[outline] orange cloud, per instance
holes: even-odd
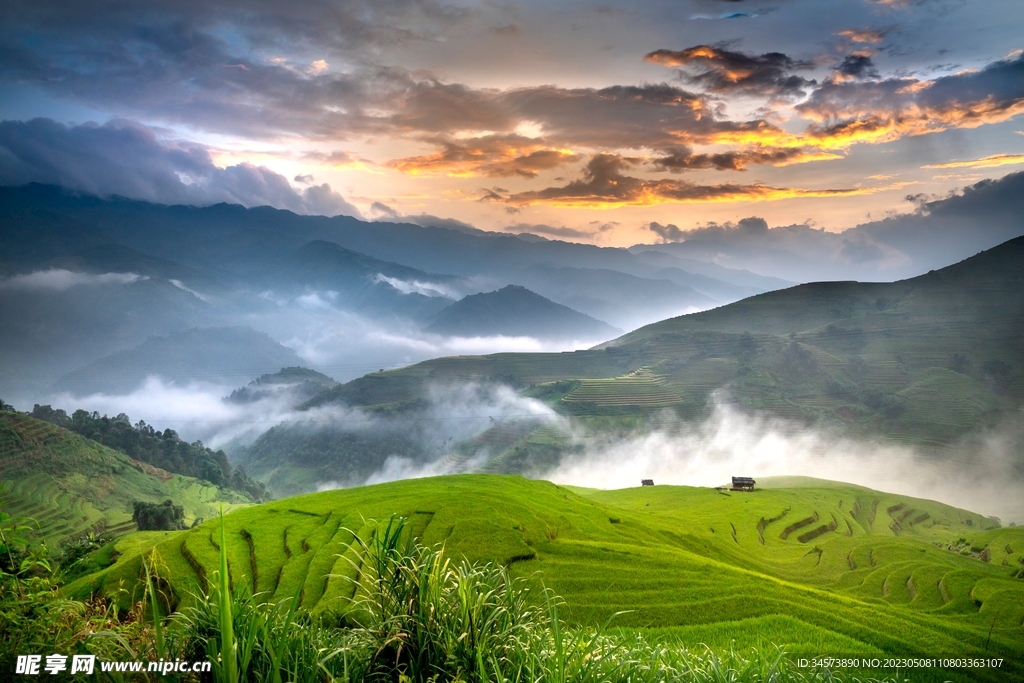
[[[872,44],[880,42],[884,37],[887,31],[868,29],[846,29],[837,32],[837,35],[849,38],[851,41],[859,43],[870,43]]]
[[[623,170],[636,165],[639,161],[610,154],[596,154],[589,162],[583,178],[561,187],[551,187],[541,190],[523,192],[506,196],[491,191],[485,199],[517,205],[543,204],[557,207],[596,208],[604,209],[626,206],[646,206],[670,203],[694,203],[744,201],[767,201],[798,197],[827,197],[871,194],[887,188],[855,188],[833,189],[779,188],[760,183],[744,184],[729,183],[704,185],[683,181],[663,179],[649,180],[624,175]]]
[[[955,161],[938,164],[926,165],[922,167],[928,169],[967,168],[980,168],[1019,164],[1024,163],[1024,154],[996,154],[973,160]]]
[[[844,148],[856,143],[886,142],[906,136],[939,132],[955,128],[972,128],[1008,120],[1024,112],[1024,58],[1020,56],[991,64],[980,71],[963,72],[929,81],[913,79],[894,79],[866,82],[827,82],[817,89],[807,101],[795,107],[800,114],[815,123],[807,130],[807,143],[826,149]]]
[[[369,160],[358,156],[350,152],[338,150],[330,153],[314,152],[307,153],[305,157],[318,161],[321,165],[329,167],[335,170],[355,169],[364,170],[369,170],[369,167],[377,165]]]
[[[551,148],[536,140],[515,135],[494,135],[466,140],[436,139],[431,142],[441,145],[443,149],[433,154],[392,160],[385,165],[411,175],[432,174],[441,174],[453,177],[505,177],[518,176],[528,178],[536,177],[540,171],[547,170],[575,160],[576,156],[571,150]]]

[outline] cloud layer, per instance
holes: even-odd
[[[33,182],[47,183],[104,196],[115,195],[164,203],[203,205],[225,202],[253,206],[268,205],[305,214],[359,215],[358,211],[327,184],[313,185],[300,191],[292,187],[285,177],[265,167],[242,163],[222,168],[215,165],[208,150],[199,144],[172,140],[161,140],[153,129],[132,122],[116,120],[102,125],[88,124],[69,126],[46,119],[34,119],[28,122],[0,121],[0,185],[17,185]]]
[[[113,273],[93,274],[70,271],[63,269],[50,269],[0,279],[0,289],[61,291],[80,286],[115,284],[113,285],[129,284],[148,278],[135,273]]]
[[[992,145],[995,131],[958,142],[950,136],[929,144],[920,137],[997,127],[1024,112],[1024,56],[1008,30],[982,26],[1000,40],[971,42],[961,38],[981,23],[979,8],[915,2],[847,3],[841,12],[820,13],[804,0],[749,11],[703,14],[707,2],[655,2],[649,12],[616,14],[587,1],[556,11],[540,4],[510,5],[434,0],[322,0],[291,7],[267,1],[153,2],[142,8],[109,0],[88,8],[61,0],[40,6],[11,2],[0,8],[0,86],[17,114],[0,136],[0,183],[41,179],[103,194],[119,194],[165,202],[268,204],[305,213],[354,213],[354,207],[319,177],[325,176],[362,207],[388,207],[397,214],[454,215],[466,222],[485,215],[491,226],[518,211],[537,223],[557,224],[565,209],[614,209],[706,202],[718,204],[804,198],[814,207],[858,207],[848,197],[880,194],[863,204],[892,208],[898,183],[927,183],[947,191],[958,179],[924,169],[992,168],[1009,163],[1016,149]],[[82,112],[107,124],[50,129],[22,112],[35,109],[63,122]],[[864,183],[866,164],[912,176],[887,185]],[[241,162],[220,168],[211,161],[211,141],[223,142]],[[480,203],[482,180],[497,178],[508,188],[486,196],[503,204]],[[1009,26],[1022,10],[1005,0],[994,0]],[[668,210],[649,209],[647,219],[667,224]],[[944,166],[966,156],[986,163]],[[958,156],[949,153],[954,143],[968,145]],[[698,209],[723,220],[721,208]],[[278,161],[297,186],[276,171]]]

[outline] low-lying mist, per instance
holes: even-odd
[[[857,484],[877,490],[930,499],[1009,521],[1024,522],[1024,415],[989,432],[966,441],[947,452],[926,453],[910,447],[877,441],[839,437],[835,434],[766,415],[743,412],[726,401],[723,394],[717,393],[710,418],[696,424],[677,423],[671,428],[652,430],[629,438],[609,439],[590,435],[584,452],[563,459],[559,466],[540,475],[557,483],[598,488],[619,488],[639,485],[641,478],[653,478],[655,483],[695,486],[728,486],[733,475],[750,477],[803,476]]]
[[[468,450],[458,446],[494,427],[547,424],[563,437],[564,445],[558,464],[531,468],[523,474],[571,485],[600,488],[636,487],[642,478],[653,478],[657,484],[716,486],[728,484],[732,476],[766,477],[799,476],[846,482],[889,492],[931,499],[1017,523],[1024,522],[1024,414],[948,449],[934,452],[872,439],[857,439],[763,414],[747,412],[730,403],[725,393],[717,392],[709,417],[699,422],[684,422],[667,413],[655,421],[660,427],[618,436],[589,431],[578,421],[560,415],[546,405],[499,384],[464,383],[431,386],[426,400],[418,408],[387,416],[340,404],[299,411],[288,392],[276,392],[250,403],[237,404],[222,400],[234,387],[196,383],[181,387],[152,376],[143,387],[129,395],[55,396],[52,405],[70,410],[78,408],[113,415],[125,412],[156,427],[175,429],[184,439],[200,439],[209,446],[238,453],[274,426],[298,433],[350,433],[373,439],[375,434],[400,434],[408,446],[390,451],[356,477],[323,475],[312,488],[325,489],[452,473],[485,471],[501,448],[484,445]]]
[[[309,366],[344,382],[376,369],[399,367],[441,356],[464,354],[484,354],[504,352],[558,352],[590,348],[608,340],[603,338],[563,340],[540,339],[528,336],[445,336],[424,331],[417,322],[396,317],[381,319],[350,311],[339,310],[330,305],[330,292],[315,291],[291,300],[281,300],[274,309],[246,317],[247,324],[266,332],[302,357]]]

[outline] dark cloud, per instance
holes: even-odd
[[[390,219],[396,219],[400,217],[400,214],[393,208],[379,201],[376,201],[371,204],[370,211],[380,216],[386,217]]]
[[[101,45],[119,33],[125,36],[137,36],[160,45],[165,51],[187,52],[194,43],[181,37],[187,34],[215,33],[227,26],[233,27],[232,40],[248,47],[281,48],[291,45],[314,45],[324,49],[342,51],[371,46],[388,46],[415,41],[435,40],[449,30],[457,30],[472,12],[464,7],[433,0],[312,0],[300,3],[281,3],[274,0],[218,0],[214,2],[200,2],[196,0],[152,0],[142,5],[114,0],[97,0],[87,4],[59,1],[43,3],[13,2],[4,4],[3,22],[12,32],[30,25],[39,38],[67,35],[79,31],[79,37]],[[171,23],[180,23],[183,30],[162,38]]]
[[[791,72],[814,67],[813,63],[794,59],[777,51],[757,56],[705,45],[699,45],[678,51],[662,49],[647,54],[644,58],[648,62],[680,68],[682,76],[686,82],[700,86],[710,92],[722,94],[732,94],[736,93],[775,97],[799,97],[804,95],[806,89],[817,83],[796,75]]]
[[[706,169],[744,171],[749,164],[764,164],[780,166],[804,161],[810,158],[821,159],[821,155],[798,148],[764,148],[742,149],[713,153],[695,153],[689,146],[682,146],[665,150],[665,155],[651,159],[651,164],[660,170],[675,172],[697,169]]]
[[[539,124],[552,147],[625,148],[660,148],[681,144],[711,142],[721,133],[740,134],[772,127],[762,121],[724,122],[702,95],[665,84],[570,89],[551,86],[496,90],[443,82],[423,73],[375,64],[365,58],[365,41],[384,41],[406,15],[434,17],[431,21],[461,21],[429,3],[343,3],[289,7],[262,3],[208,7],[198,4],[148,4],[145,10],[117,5],[98,8],[92,16],[72,7],[68,16],[46,10],[9,10],[0,25],[0,43],[7,48],[0,65],[0,81],[27,83],[61,97],[139,117],[179,123],[207,131],[259,138],[277,138],[282,134],[296,134],[312,140],[339,140],[355,135],[430,135],[441,137],[478,130],[510,135],[525,121]],[[552,162],[555,158],[550,150],[511,169],[491,169],[499,173]],[[341,166],[358,160],[339,152],[327,162]],[[332,60],[345,68],[331,68]]]
[[[846,56],[844,60],[840,65],[836,67],[836,72],[840,77],[844,77],[857,79],[872,78],[880,78],[879,74],[870,56],[863,53],[855,53]]]
[[[552,144],[578,145],[593,148],[616,149],[665,148],[688,143],[713,142],[721,136],[757,135],[777,128],[761,120],[736,122],[721,119],[704,96],[667,84],[647,84],[642,86],[616,86],[600,89],[567,89],[550,86],[515,90],[503,93],[501,99],[503,110],[517,113],[516,121],[532,121],[541,125],[547,140]]]
[[[205,147],[192,143],[159,140],[152,130],[134,122],[115,121],[102,125],[65,126],[48,119],[34,119],[28,122],[8,121],[0,122],[0,185],[17,185],[33,182],[50,183],[103,196],[116,195],[170,204],[179,203],[199,205],[227,202],[251,206],[268,205],[306,214],[358,215],[358,211],[326,184],[312,186],[301,192],[294,189],[285,177],[265,167],[245,163],[223,168],[216,167]]]
[[[959,260],[982,249],[987,249],[1024,233],[1024,172],[1016,172],[997,180],[988,179],[966,187],[945,197],[936,199],[909,197],[916,206],[915,212],[857,226],[852,232],[864,235],[874,241],[888,245],[911,256],[924,272]]]
[[[649,223],[649,229],[660,237],[663,243],[669,243],[681,241],[685,235],[684,231],[674,224],[662,225],[656,222]]]
[[[61,96],[135,116],[146,115],[212,130],[259,137],[272,136],[284,131],[313,136],[341,137],[372,122],[363,109],[407,86],[406,77],[366,63],[365,53],[383,45],[389,48],[411,41],[434,40],[459,27],[469,11],[433,0],[338,0],[295,3],[232,0],[210,3],[158,0],[141,5],[104,0],[96,3],[4,3],[0,8],[0,41],[5,53],[0,62],[0,81],[29,83]],[[330,60],[349,66],[339,72],[329,68]]]
[[[313,183],[315,179],[313,175],[307,174],[299,174],[294,177],[292,181],[303,184],[308,184]]]
[[[588,163],[582,178],[560,187],[550,187],[542,190],[522,192],[500,199],[513,204],[548,204],[560,206],[604,206],[647,205],[670,203],[748,200],[767,200],[805,196],[829,196],[871,193],[870,189],[835,189],[813,190],[790,188],[777,188],[758,183],[744,185],[732,183],[705,185],[676,180],[652,180],[624,175],[625,171],[638,165],[642,160],[610,154],[596,154]]]

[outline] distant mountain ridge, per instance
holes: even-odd
[[[267,275],[266,282],[284,291],[298,291],[305,289],[333,291],[338,299],[332,303],[339,308],[366,312],[377,315],[393,313],[421,319],[439,311],[454,301],[466,284],[463,279],[448,275],[429,273],[396,263],[380,260],[345,248],[335,243],[322,240],[312,240],[285,257],[279,267]]]
[[[516,284],[522,285],[544,297],[614,326],[626,329],[634,329],[650,321],[651,317],[662,319],[718,305],[719,300],[710,297],[691,287],[666,279],[641,278],[615,270],[586,268],[557,267],[539,263],[508,277]],[[735,287],[732,296],[742,289]],[[643,308],[637,307],[637,302],[643,302]]]
[[[542,339],[604,339],[622,332],[606,323],[554,302],[521,286],[509,285],[494,292],[469,295],[438,313],[424,329],[438,334],[469,337],[480,336],[527,336]]]
[[[481,275],[504,276],[532,265],[545,263],[576,268],[608,268],[644,278],[650,267],[625,249],[557,241],[531,242],[509,234],[385,222],[368,223],[351,217],[302,216],[264,206],[250,209],[235,205],[220,204],[208,207],[168,206],[121,198],[103,199],[46,185],[32,184],[21,187],[0,187],[0,247],[7,269],[70,255],[104,244],[119,243],[143,253],[193,267],[227,270],[239,273],[252,272],[259,266],[277,264],[283,254],[291,253],[311,241],[323,240],[376,259],[434,273],[447,273],[462,277]],[[722,267],[714,277],[721,279],[730,272]]]
[[[301,364],[294,351],[277,343],[267,335],[249,328],[248,327],[194,328],[162,337],[152,336],[135,348],[114,353],[67,375],[57,382],[55,388],[81,395],[93,393],[128,393],[140,386],[148,376],[159,376],[168,381],[178,383],[197,381],[236,383],[239,379],[262,374],[272,369]]]

